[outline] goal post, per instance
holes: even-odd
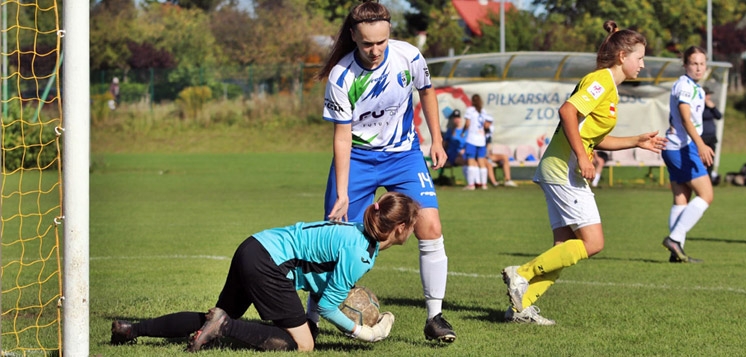
[[[73,356],[89,356],[89,310],[89,180],[90,158],[90,85],[89,54],[90,50],[89,25],[89,0],[68,0],[63,3],[63,28],[62,47],[65,58],[63,73],[63,123],[64,127],[63,164],[64,263],[63,268],[63,354]]]
[[[0,285],[0,356],[32,355],[89,356],[90,323],[89,296],[89,180],[90,159],[89,0],[71,0],[63,2],[57,0],[7,0],[0,4],[2,51],[0,114],[2,130],[0,137],[0,167],[2,183],[0,190],[0,261],[2,279]]]

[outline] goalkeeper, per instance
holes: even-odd
[[[207,312],[178,312],[134,323],[120,320],[112,321],[111,344],[135,343],[138,336],[173,338],[190,336],[187,350],[193,352],[222,336],[233,338],[257,349],[266,351],[285,350],[313,351],[317,332],[318,314],[309,320],[296,290],[306,290],[318,305],[318,313],[348,335],[357,339],[372,342],[380,341],[388,336],[394,322],[394,316],[389,312],[383,313],[375,327],[357,325],[343,314],[338,308],[356,282],[372,268],[379,251],[394,245],[403,245],[413,232],[420,206],[408,196],[400,193],[388,192],[365,210],[363,223],[348,223],[325,221],[309,223],[297,223],[291,226],[266,230],[250,236],[237,249],[232,259],[225,285],[215,306]],[[273,326],[239,319],[253,303],[262,320],[272,320]]]

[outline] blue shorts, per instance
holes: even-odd
[[[668,169],[670,181],[681,184],[692,181],[694,179],[708,174],[707,170],[701,160],[696,144],[692,142],[679,150],[666,150],[662,151],[662,157]]]
[[[448,162],[453,166],[457,165],[456,164],[456,160],[461,156],[460,148],[456,147],[457,148],[451,148],[450,145],[446,151],[446,153],[448,157]]]
[[[486,158],[486,146],[477,146],[467,143],[466,142],[465,149],[465,153],[464,155],[466,159],[473,159]]]
[[[422,208],[438,208],[438,204],[434,185],[430,173],[423,155],[419,149],[403,152],[386,152],[357,149],[352,149],[351,154],[348,194],[349,198],[348,218],[349,222],[362,222],[365,209],[374,202],[377,189],[382,187],[389,191],[399,192],[409,196],[419,203]],[[335,169],[333,161],[328,178],[325,199],[325,214],[323,219],[326,220],[337,199]]]

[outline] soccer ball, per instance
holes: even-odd
[[[351,289],[347,297],[339,308],[345,315],[359,325],[373,326],[378,322],[380,310],[379,302],[375,294],[368,288],[361,286],[356,286]]]

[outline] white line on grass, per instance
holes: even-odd
[[[683,287],[654,284],[630,283],[599,282],[589,281],[579,281],[559,279],[557,283],[597,286],[607,286],[629,288],[664,289],[675,290],[723,291],[741,294],[746,294],[746,289],[742,289],[729,287],[714,287],[692,286]],[[91,257],[90,260],[141,260],[188,259],[230,260],[230,257],[222,256],[200,255],[159,255],[157,256],[123,256],[113,257],[109,256],[99,257]],[[451,271],[447,275],[452,276],[485,279],[497,279],[502,280],[502,275],[457,272]],[[408,273],[414,273],[419,274],[419,269],[400,267],[376,267],[377,270],[391,270]]]
[[[671,289],[672,290],[690,290],[713,291],[723,291],[732,292],[740,294],[746,294],[746,290],[729,287],[711,287],[693,286],[683,287],[663,285],[654,284],[628,283],[600,282],[586,281],[579,281],[559,279],[556,283],[577,284],[581,285],[602,286],[607,286],[629,288]],[[450,271],[448,275],[453,276],[477,278],[497,279],[502,280],[502,275],[483,274],[456,272]],[[398,267],[390,268],[383,267],[377,269],[382,269],[393,270],[410,273],[415,273],[419,274],[419,269]]]

